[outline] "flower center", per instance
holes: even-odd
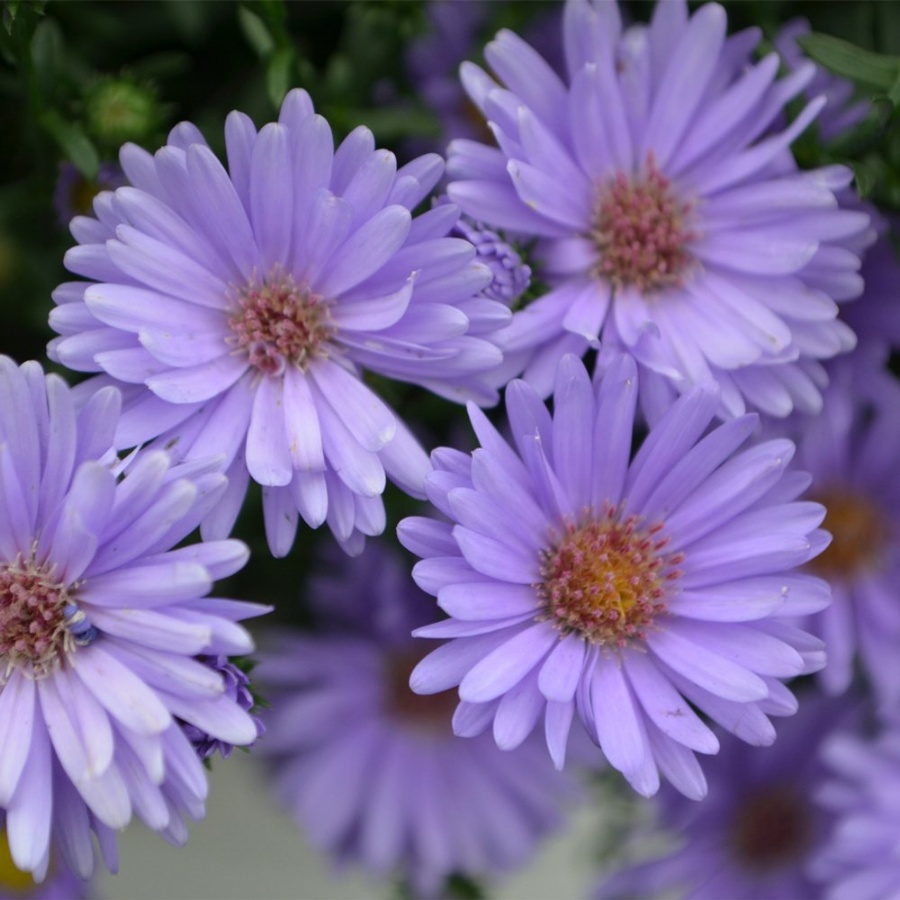
[[[812,833],[809,811],[799,795],[789,788],[780,786],[752,794],[740,807],[732,823],[731,844],[736,858],[750,869],[770,869],[796,859],[805,852],[811,841]]]
[[[608,280],[617,288],[633,286],[641,292],[651,292],[682,284],[692,258],[686,247],[697,235],[687,222],[692,205],[679,199],[668,180],[657,168],[652,153],[648,155],[643,171],[633,176],[620,172],[611,180],[600,185],[595,201],[591,236],[600,252],[600,258],[591,271],[594,277]]]
[[[536,588],[545,608],[541,618],[554,620],[554,625],[564,634],[576,633],[593,643],[609,647],[622,647],[633,641],[642,639],[658,617],[666,613],[665,598],[672,582],[681,575],[676,567],[683,559],[682,554],[664,554],[668,538],[661,535],[662,523],[643,529],[637,516],[631,516],[621,521],[616,510],[608,505],[604,516],[587,519],[582,525],[568,524],[561,540],[543,553],[541,569],[542,581]]]
[[[451,720],[459,699],[455,691],[449,690],[430,695],[420,695],[413,692],[409,685],[410,674],[422,658],[422,652],[417,651],[396,651],[386,656],[385,702],[388,715],[418,729],[431,732],[451,734]]]
[[[839,486],[829,488],[815,497],[826,507],[826,516],[823,525],[833,536],[832,542],[818,557],[811,561],[810,568],[825,578],[850,578],[863,571],[874,569],[879,566],[890,537],[890,526],[884,515],[871,500],[848,488]]]
[[[52,568],[36,564],[33,555],[27,561],[20,556],[14,563],[0,565],[0,660],[4,664],[0,674],[0,684],[4,681],[13,668],[24,668],[35,678],[45,677],[58,665],[61,655],[77,646],[90,644],[98,633],[72,599],[65,584],[54,580]]]
[[[298,285],[291,276],[277,269],[261,282],[253,280],[237,292],[236,308],[229,319],[233,337],[229,340],[235,343],[239,349],[247,352],[249,363],[266,375],[282,375],[289,362],[305,372],[314,357],[325,355],[334,327],[330,320],[328,302],[305,286]]]

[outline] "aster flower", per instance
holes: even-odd
[[[256,728],[258,738],[265,734],[265,728],[260,718],[252,713],[256,705],[256,701],[250,689],[249,675],[223,654],[213,657],[199,657],[198,659],[222,677],[225,696],[245,712],[249,713]],[[203,760],[208,759],[218,751],[221,756],[226,759],[231,755],[235,745],[219,739],[205,730],[189,723],[184,723],[183,728],[185,734],[193,745],[199,757]]]
[[[539,743],[528,743],[511,756],[500,752],[488,737],[469,742],[453,736],[449,723],[453,696],[418,697],[408,689],[409,670],[421,657],[421,649],[410,637],[410,629],[428,619],[433,603],[415,587],[404,568],[381,546],[369,545],[362,556],[311,581],[310,592],[314,607],[328,611],[318,635],[279,632],[255,672],[271,705],[265,712],[267,737],[259,752],[273,758],[275,791],[314,845],[343,863],[359,863],[378,876],[396,875],[408,880],[415,896],[438,894],[449,875],[490,876],[526,862],[538,839],[559,823],[562,803],[572,797],[574,784],[554,770]]]
[[[550,393],[557,361],[566,352],[581,354],[601,340],[604,353],[629,351],[642,366],[642,397],[651,419],[689,386],[714,379],[721,387],[720,417],[740,415],[748,404],[770,415],[818,411],[824,375],[818,361],[852,348],[854,336],[836,317],[836,302],[856,297],[862,288],[852,240],[867,230],[866,214],[839,208],[835,194],[849,185],[852,173],[840,167],[799,172],[788,148],[822,108],[824,97],[809,103],[791,124],[774,134],[768,130],[787,102],[801,92],[816,73],[811,64],[776,82],[779,60],[775,53],[755,63],[751,55],[759,34],[750,30],[726,39],[726,13],[716,4],[705,5],[691,16],[681,0],[659,2],[650,25],[624,29],[615,3],[572,0],[566,5],[564,27],[569,80],[561,80],[535,51],[510,31],[501,31],[484,53],[502,85],[470,62],[460,70],[470,97],[488,119],[498,147],[458,139],[450,145],[448,196],[475,220],[538,240],[530,261],[552,290],[517,313],[501,337],[504,352],[542,396]]]
[[[823,686],[830,694],[845,691],[852,682],[857,657],[883,703],[892,707],[900,698],[900,681],[894,660],[900,635],[900,608],[895,595],[900,575],[900,484],[896,475],[900,461],[900,384],[884,369],[885,355],[876,348],[859,348],[854,354],[831,365],[831,379],[822,413],[813,419],[799,418],[788,423],[787,432],[797,440],[798,464],[813,476],[808,497],[822,503],[827,510],[825,526],[834,536],[831,545],[809,565],[810,571],[830,581],[834,599],[829,608],[805,621],[803,625],[825,641],[829,664],[818,674]]]
[[[86,179],[72,163],[62,162],[59,168],[59,173],[53,196],[53,204],[60,226],[67,227],[74,216],[90,214],[94,197],[101,191],[112,190],[125,184],[125,176],[118,164],[106,162],[100,165],[96,179],[92,181]]]
[[[406,55],[406,68],[417,93],[437,116],[441,127],[441,150],[449,139],[466,138],[491,141],[491,136],[484,115],[468,98],[458,76],[459,65],[476,50],[495,18],[495,13],[502,5],[486,0],[428,0],[425,5],[426,32],[411,44]],[[564,67],[559,17],[552,11],[538,13],[526,31],[527,37],[557,72]]]
[[[833,777],[819,792],[819,802],[830,811],[835,823],[828,840],[819,850],[813,862],[812,874],[822,885],[819,894],[829,900],[882,900],[895,897],[900,879],[900,857],[897,846],[900,811],[896,800],[900,793],[900,734],[895,714],[876,741],[867,741],[854,734],[835,735],[825,746],[823,755]]]
[[[853,330],[861,343],[874,343],[886,349],[900,347],[900,305],[897,294],[897,286],[900,282],[900,262],[894,249],[893,237],[888,221],[871,208],[873,224],[877,234],[877,240],[866,250],[861,271],[865,284],[865,289],[860,299],[841,308],[841,317]]]
[[[418,94],[439,119],[444,143],[451,138],[463,137],[483,139],[489,135],[485,121],[478,110],[470,103],[459,83],[458,66],[474,49],[480,32],[484,30],[489,9],[488,3],[474,2],[459,3],[454,0],[431,0],[425,6],[427,26],[425,33],[410,45],[405,60],[406,68]]]
[[[266,527],[272,552],[283,556],[292,544],[299,514],[314,528],[326,521],[347,549],[359,550],[363,534],[379,534],[385,525],[381,495],[387,475],[408,492],[420,490],[428,459],[406,428],[363,380],[364,370],[420,385],[454,399],[496,400],[496,391],[477,385],[473,375],[500,362],[500,351],[482,335],[506,324],[510,314],[502,304],[474,296],[491,278],[467,242],[446,237],[459,212],[451,205],[413,217],[411,213],[440,177],[443,162],[432,154],[398,169],[393,154],[375,149],[371,131],[356,128],[335,151],[329,126],[300,89],[286,96],[279,120],[257,131],[247,116],[233,112],[226,122],[227,173],[195,127],[185,122],[171,132],[168,145],[152,156],[132,144],[123,148],[120,161],[132,185],[96,199],[96,219],[75,218],[71,231],[80,244],[65,255],[67,268],[97,283],[69,282],[58,289],[51,324],[62,336],[50,344],[50,356],[73,369],[108,373],[91,386],[120,382],[130,384],[116,444],[125,448],[153,439],[186,460],[222,452],[232,487],[217,515],[205,525],[204,537],[223,537],[231,528],[250,477],[263,486]]]
[[[663,829],[677,842],[671,853],[617,872],[601,881],[594,896],[598,899],[674,896],[692,900],[795,900],[820,896],[818,885],[811,875],[812,861],[823,848],[835,818],[816,801],[828,775],[820,754],[822,743],[839,731],[858,730],[856,710],[859,698],[835,700],[818,697],[803,697],[798,714],[780,724],[776,749],[749,747],[721,733],[722,752],[708,763],[709,797],[699,805],[670,790],[659,792],[656,829],[635,836],[644,841],[657,841]]]
[[[716,393],[699,387],[683,396],[651,432],[633,461],[629,463],[638,383],[634,359],[623,355],[612,362],[595,394],[581,361],[567,355],[558,368],[552,419],[532,387],[514,381],[505,393],[514,445],[509,445],[473,405],[469,414],[482,447],[470,455],[444,448],[432,453],[435,470],[427,479],[428,497],[450,522],[412,517],[400,523],[400,540],[422,559],[413,570],[418,585],[435,596],[450,619],[417,630],[417,636],[453,639],[424,658],[411,675],[411,688],[425,695],[459,685],[460,702],[453,720],[457,734],[474,735],[491,726],[499,747],[516,747],[543,717],[547,745],[558,768],[563,766],[570,727],[575,714],[610,762],[644,796],[657,791],[660,771],[682,792],[697,799],[705,794],[705,781],[693,752],[716,753],[719,741],[690,705],[752,744],[768,744],[775,736],[767,715],[792,714],[797,702],[779,680],[815,670],[824,664],[821,642],[784,622],[783,615],[821,609],[828,601],[828,586],[819,579],[792,571],[823,549],[828,537],[816,528],[825,513],[819,504],[793,502],[809,479],[784,472],[795,448],[784,439],[737,452],[756,426],[755,414],[738,418],[701,439],[719,403]]]
[[[475,247],[477,259],[488,267],[491,273],[492,279],[482,290],[482,296],[503,303],[508,307],[514,308],[524,293],[529,289],[531,282],[531,269],[523,259],[519,251],[499,234],[485,225],[466,216],[460,216],[453,230],[454,234],[467,240]]]
[[[253,647],[249,636],[236,622],[266,610],[258,605],[205,597],[215,578],[230,575],[245,563],[248,550],[238,541],[222,541],[170,549],[192,531],[223,491],[225,478],[215,470],[218,460],[174,466],[161,451],[135,455],[121,465],[111,451],[119,404],[116,390],[100,390],[78,413],[68,389],[58,376],[44,376],[36,362],[20,367],[0,356],[0,796],[14,865],[41,880],[48,870],[51,839],[66,865],[82,878],[94,868],[93,830],[107,868],[116,869],[115,831],[126,826],[133,814],[175,844],[187,838],[183,816],[202,817],[207,787],[203,766],[179,723],[188,723],[229,744],[247,744],[257,735],[253,720],[226,692],[222,676],[193,658],[196,654],[246,653]]]

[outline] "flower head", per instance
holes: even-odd
[[[441,159],[424,155],[398,170],[393,154],[375,149],[371,132],[359,127],[335,151],[328,123],[314,112],[308,96],[299,89],[286,96],[279,120],[258,132],[246,116],[232,112],[226,123],[227,172],[195,127],[185,123],[173,129],[168,144],[153,156],[131,144],[122,148],[121,163],[132,185],[96,199],[96,219],[76,218],[71,229],[79,244],[66,255],[69,269],[96,282],[69,283],[57,289],[51,323],[62,336],[51,344],[52,357],[75,369],[107,373],[93,385],[126,382],[125,409],[116,444],[127,447],[153,439],[184,459],[222,452],[232,485],[223,507],[205,527],[205,536],[225,536],[232,525],[250,476],[263,486],[267,533],[272,551],[281,556],[291,547],[300,514],[313,528],[326,521],[347,549],[359,550],[363,534],[379,534],[385,525],[381,497],[386,474],[411,493],[419,491],[428,460],[410,433],[363,379],[364,370],[424,386],[451,398],[492,402],[497,393],[474,376],[500,362],[500,353],[486,335],[509,321],[506,306],[474,295],[491,279],[468,242],[447,236],[459,213],[453,205],[411,215],[442,174]]]
[[[199,657],[198,659],[222,677],[225,696],[242,710],[250,714],[257,731],[257,739],[265,733],[264,725],[258,716],[252,714],[256,706],[256,701],[250,689],[250,680],[247,672],[231,661],[223,654],[213,657]],[[218,751],[223,758],[228,758],[234,748],[233,744],[218,738],[204,729],[186,722],[182,724],[184,732],[193,745],[199,757],[203,760],[208,759]]]
[[[832,814],[818,805],[818,795],[827,779],[827,770],[821,759],[822,744],[839,730],[848,732],[858,724],[855,708],[859,698],[835,700],[804,696],[798,714],[779,725],[777,746],[773,749],[746,746],[723,734],[721,753],[706,765],[710,796],[699,805],[670,790],[661,791],[656,807],[658,821],[650,831],[634,837],[658,843],[660,829],[671,833],[676,843],[671,853],[635,865],[603,879],[594,896],[608,900],[629,897],[670,896],[673,890],[687,900],[759,900],[793,900],[821,895],[812,874],[812,859],[822,850],[834,820]]]
[[[491,271],[492,279],[482,292],[485,297],[503,303],[508,307],[514,308],[524,293],[528,290],[531,280],[531,270],[517,250],[499,234],[486,226],[462,215],[454,227],[454,233],[472,243],[475,248],[478,260],[486,265]]]
[[[892,707],[900,698],[900,681],[893,661],[900,636],[900,607],[896,599],[896,586],[900,573],[900,485],[897,480],[900,446],[893,435],[900,432],[900,385],[884,368],[884,354],[870,347],[861,347],[850,356],[832,363],[822,414],[814,418],[798,417],[786,422],[788,433],[797,439],[798,463],[813,476],[807,496],[823,504],[827,511],[824,526],[832,535],[832,542],[809,566],[810,571],[828,580],[834,593],[832,606],[804,621],[804,626],[825,641],[829,663],[817,676],[829,693],[843,692],[852,684],[857,660],[883,702]]]
[[[642,366],[642,401],[657,411],[691,386],[710,380],[720,384],[720,417],[740,416],[748,405],[782,417],[795,407],[811,413],[820,408],[823,373],[818,362],[853,347],[853,334],[836,317],[836,302],[857,296],[862,287],[854,241],[869,225],[866,213],[839,208],[836,193],[851,183],[851,173],[839,167],[801,173],[790,154],[789,145],[820,111],[825,98],[814,99],[791,124],[771,134],[771,127],[788,101],[802,91],[816,71],[810,63],[780,81],[776,53],[754,63],[751,53],[758,36],[749,30],[727,39],[725,12],[711,3],[691,15],[680,0],[660,2],[650,23],[624,29],[615,3],[572,0],[566,5],[564,27],[569,79],[561,79],[533,49],[508,30],[500,32],[484,53],[499,82],[470,62],[460,70],[470,97],[489,121],[497,147],[459,139],[450,145],[448,195],[472,218],[536,241],[529,263],[551,290],[519,312],[501,336],[505,357],[543,395],[549,395],[558,358],[602,345],[601,354],[628,351]]]
[[[401,541],[423,559],[413,570],[417,584],[436,597],[450,619],[417,630],[417,636],[453,639],[426,657],[412,673],[411,687],[424,694],[459,686],[460,701],[453,721],[458,734],[474,734],[490,726],[500,747],[516,747],[543,717],[547,744],[557,766],[562,767],[570,726],[575,714],[611,763],[645,796],[657,791],[660,771],[688,796],[702,797],[706,783],[692,751],[716,753],[718,741],[690,704],[752,744],[767,744],[775,737],[766,715],[787,715],[797,704],[779,680],[819,669],[824,662],[820,641],[785,623],[782,616],[821,609],[829,600],[825,582],[794,571],[828,544],[818,526],[825,513],[819,504],[794,502],[809,480],[785,470],[795,449],[788,440],[771,441],[739,452],[756,425],[755,415],[741,417],[703,437],[719,403],[716,393],[699,387],[683,396],[652,431],[630,463],[634,413],[638,387],[634,360],[624,355],[613,361],[595,393],[582,363],[568,355],[558,367],[552,419],[532,387],[514,381],[505,394],[514,444],[508,444],[474,406],[469,413],[482,447],[470,455],[444,448],[433,453],[434,471],[427,479],[428,496],[450,522],[411,517],[400,524]]]
[[[900,858],[897,853],[898,813],[897,797],[900,792],[900,736],[895,710],[881,733],[874,742],[852,734],[835,734],[824,748],[824,758],[832,777],[820,790],[820,801],[828,810],[834,824],[827,841],[819,848],[813,863],[812,874],[821,883],[820,895],[830,900],[878,900],[895,895],[900,878]]]
[[[531,742],[509,757],[499,752],[488,737],[469,742],[453,736],[449,725],[453,696],[419,697],[408,689],[409,672],[423,655],[409,630],[427,619],[432,601],[414,587],[399,561],[381,547],[369,545],[364,554],[338,570],[312,579],[314,606],[327,612],[320,635],[277,634],[256,671],[271,706],[266,714],[267,736],[259,751],[274,758],[276,790],[314,845],[343,861],[360,863],[378,875],[396,874],[409,880],[416,896],[437,894],[449,875],[483,876],[500,873],[525,862],[538,839],[559,822],[561,805],[572,793],[574,785],[554,771],[539,744]]]
[[[258,605],[205,597],[215,578],[232,574],[246,562],[247,549],[236,540],[170,549],[192,531],[221,494],[226,479],[215,471],[218,460],[174,466],[163,452],[138,453],[122,464],[111,451],[120,397],[113,389],[100,390],[77,412],[70,391],[57,376],[46,376],[35,362],[20,367],[0,356],[0,761],[0,807],[5,809],[9,847],[15,866],[42,879],[48,868],[52,838],[66,866],[86,878],[94,867],[93,830],[108,868],[116,868],[115,832],[136,816],[177,844],[188,837],[183,817],[202,818],[207,787],[203,768],[180,723],[187,723],[227,743],[247,744],[257,735],[254,721],[227,693],[222,676],[194,658],[197,654],[243,654],[252,649],[251,638],[236,622],[266,610]]]
[[[873,227],[878,233],[877,240],[866,250],[860,273],[865,283],[865,289],[859,299],[841,308],[841,316],[856,334],[861,344],[876,344],[888,349],[900,347],[900,305],[897,301],[897,285],[900,281],[900,261],[894,248],[894,232],[886,219],[873,211]]]
[[[101,191],[112,190],[125,184],[124,174],[117,163],[103,163],[99,168],[96,179],[92,181],[84,177],[72,163],[65,162],[60,164],[58,176],[53,197],[53,205],[60,224],[65,228],[75,216],[81,216],[90,214],[94,197]]]

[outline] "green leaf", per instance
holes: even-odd
[[[900,77],[900,57],[890,56],[867,50],[834,36],[818,33],[798,37],[798,42],[803,50],[815,61],[821,64],[837,75],[843,76],[872,89],[886,93],[892,92]]]
[[[880,167],[867,161],[851,161],[849,164],[854,173],[856,188],[861,199],[865,199],[870,196],[872,192],[879,180],[879,171]]]
[[[57,22],[52,19],[43,19],[38,24],[32,37],[31,46],[31,53],[35,74],[38,80],[40,91],[45,98],[51,96],[58,82],[63,66],[64,43],[62,34]]]
[[[401,139],[413,136],[422,136],[436,138],[441,134],[440,124],[434,114],[428,109],[418,106],[396,104],[392,106],[363,108],[349,108],[342,106],[328,107],[329,118],[339,122],[343,129],[348,131],[359,125],[365,125],[374,133],[379,144],[389,144]]]
[[[97,152],[93,144],[79,124],[64,120],[56,110],[51,109],[45,112],[41,118],[41,123],[44,128],[54,139],[63,151],[66,156],[76,167],[87,180],[94,181],[98,174],[100,162]]]
[[[269,99],[275,109],[279,109],[286,93],[290,89],[294,65],[294,52],[292,48],[282,48],[273,53],[267,64],[266,75],[266,86]]]
[[[267,26],[261,17],[242,4],[238,10],[238,17],[240,25],[248,42],[259,57],[265,59],[274,51],[276,44]]]

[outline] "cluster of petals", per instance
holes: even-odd
[[[779,725],[776,749],[746,746],[722,734],[722,751],[705,766],[711,792],[703,804],[695,804],[670,789],[661,791],[656,800],[654,823],[637,829],[630,839],[646,848],[659,844],[662,831],[670,835],[675,845],[671,852],[630,866],[602,879],[595,891],[595,900],[615,900],[676,895],[687,900],[805,900],[822,896],[813,861],[823,852],[835,820],[831,810],[822,807],[818,798],[830,774],[821,757],[821,748],[837,734],[859,733],[859,696],[828,699],[808,693],[802,696],[799,712]]]
[[[797,463],[813,477],[807,496],[824,504],[827,510],[824,526],[832,535],[832,543],[811,565],[810,569],[830,582],[834,601],[826,610],[803,621],[803,626],[825,641],[829,664],[817,675],[826,691],[833,694],[848,690],[856,674],[858,662],[883,705],[894,707],[900,699],[900,677],[893,662],[900,637],[900,607],[897,602],[897,585],[900,578],[900,485],[896,476],[900,459],[900,384],[884,369],[885,353],[871,346],[861,347],[849,356],[833,362],[828,369],[831,380],[820,416],[791,418],[782,429],[797,441]]]
[[[193,657],[199,654],[243,654],[253,649],[250,636],[238,621],[266,610],[255,604],[207,597],[214,579],[235,573],[248,559],[245,545],[229,540],[171,549],[195,528],[224,490],[225,477],[215,470],[217,461],[174,465],[162,451],[134,454],[122,464],[111,451],[119,410],[118,391],[101,389],[78,411],[65,382],[31,362],[19,367],[6,357],[0,358],[0,779],[0,805],[5,811],[9,846],[14,865],[42,880],[48,869],[51,844],[74,873],[86,878],[94,868],[93,831],[106,866],[116,870],[116,833],[135,816],[176,844],[187,839],[184,817],[202,818],[207,788],[204,767],[182,727],[186,722],[215,738],[235,744],[250,744],[258,734],[252,718],[226,693],[222,676]]]
[[[431,455],[435,469],[425,481],[429,498],[448,521],[415,516],[401,522],[398,532],[404,545],[421,558],[412,573],[421,588],[434,596],[450,618],[415,631],[420,637],[452,639],[423,659],[411,675],[411,687],[424,694],[460,685],[454,730],[465,737],[491,728],[499,747],[516,747],[543,718],[547,746],[557,767],[563,766],[570,727],[576,715],[607,759],[644,796],[658,790],[660,771],[684,794],[700,799],[707,788],[694,752],[717,753],[719,741],[694,708],[750,744],[769,744],[776,736],[768,715],[792,715],[797,702],[781,680],[817,670],[825,663],[821,641],[788,623],[784,617],[818,611],[829,603],[828,585],[822,580],[795,570],[824,549],[828,536],[817,528],[825,513],[820,504],[795,501],[810,481],[805,474],[786,471],[795,449],[789,440],[768,441],[742,450],[757,425],[755,413],[739,417],[705,434],[720,403],[716,392],[699,386],[678,399],[631,458],[638,379],[633,358],[617,356],[595,388],[578,358],[568,355],[557,369],[553,417],[526,381],[512,381],[505,395],[513,443],[508,443],[477,408],[470,406],[470,417],[481,446],[470,454],[442,447]],[[637,557],[587,558],[577,578],[585,595],[597,587],[602,599],[592,612],[608,617],[604,632],[591,625],[588,602],[571,595],[583,622],[559,616],[547,598],[547,559],[560,553],[560,536],[596,527],[653,537],[631,546]],[[660,586],[656,597],[626,597],[632,583]],[[635,610],[644,616],[634,629],[625,627]],[[600,578],[603,565],[615,583],[609,589]],[[618,633],[615,605],[624,609]]]
[[[530,741],[511,755],[500,752],[488,735],[470,742],[453,736],[448,717],[454,698],[415,696],[406,683],[410,667],[422,656],[421,646],[410,637],[410,629],[429,618],[434,602],[414,586],[398,558],[377,544],[369,544],[361,556],[310,579],[312,603],[321,612],[319,634],[279,632],[263,650],[255,675],[272,707],[266,711],[267,734],[258,751],[273,762],[276,795],[299,823],[311,844],[342,862],[362,865],[375,876],[398,876],[411,886],[415,896],[441,896],[445,880],[453,874],[485,878],[527,863],[539,839],[561,822],[561,808],[575,794],[573,781],[555,771],[539,741]]]
[[[829,900],[879,900],[895,896],[900,879],[900,855],[897,850],[898,816],[897,798],[900,793],[900,733],[895,709],[881,734],[873,741],[853,734],[835,734],[824,747],[824,759],[832,777],[819,791],[819,801],[836,820],[829,836],[813,859],[813,874],[824,885],[820,895]]]
[[[819,361],[853,348],[854,335],[836,316],[839,302],[854,298],[862,291],[857,246],[868,231],[868,214],[840,207],[838,196],[853,180],[850,170],[837,166],[800,172],[789,146],[824,107],[824,96],[809,102],[789,125],[781,120],[786,105],[803,91],[817,71],[811,62],[778,80],[780,60],[774,52],[755,62],[756,28],[727,37],[725,11],[710,3],[691,14],[682,0],[658,2],[650,24],[623,27],[616,3],[569,0],[563,16],[568,78],[562,78],[530,47],[512,32],[502,30],[484,53],[499,82],[473,63],[460,69],[470,97],[488,121],[496,146],[461,139],[450,143],[448,194],[467,214],[505,232],[536,240],[531,265],[552,289],[517,313],[501,340],[505,355],[542,396],[550,393],[557,361],[566,351],[582,355],[591,347],[630,352],[642,366],[642,401],[652,419],[690,386],[712,380],[721,386],[719,417],[739,416],[749,406],[771,415],[818,411],[826,378]]]
[[[371,131],[357,127],[335,150],[331,130],[303,90],[293,90],[284,100],[278,121],[257,130],[248,117],[235,111],[226,120],[227,171],[194,125],[183,123],[171,131],[167,145],[152,155],[133,145],[124,146],[119,159],[131,185],[96,197],[93,217],[74,218],[70,228],[79,244],[66,254],[67,269],[91,281],[63,283],[54,294],[52,358],[75,370],[104,373],[90,384],[124,383],[124,411],[116,442],[123,448],[155,439],[185,460],[223,452],[231,486],[221,507],[205,526],[204,536],[222,537],[228,534],[251,477],[263,487],[267,534],[272,552],[283,556],[294,540],[299,514],[312,528],[327,522],[337,539],[357,551],[365,534],[379,534],[385,525],[381,496],[387,475],[411,493],[420,490],[428,459],[403,423],[363,380],[364,370],[420,385],[456,400],[494,401],[497,393],[471,376],[498,364],[502,354],[487,336],[509,322],[505,305],[476,295],[491,279],[468,242],[447,236],[459,214],[453,204],[411,215],[441,176],[444,164],[436,155],[425,155],[398,169],[393,153],[376,149]]]

